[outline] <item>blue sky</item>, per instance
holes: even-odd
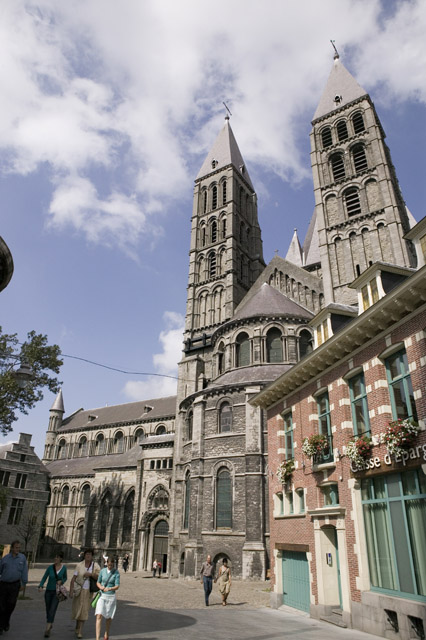
[[[223,99],[234,113],[230,121],[257,193],[266,262],[276,251],[285,256],[295,226],[302,241],[313,209],[309,135],[310,123],[334,60],[329,38],[334,38],[344,64],[371,95],[383,125],[406,203],[417,220],[425,214],[426,84],[424,80],[426,16],[424,1],[305,0],[296,4],[279,0],[219,0],[213,4],[197,0],[130,1],[97,0],[68,2],[3,0],[0,7],[1,97],[0,107],[0,233],[12,251],[16,270],[10,284],[0,295],[0,325],[23,338],[30,329],[45,333],[65,353],[129,371],[175,375],[180,352],[185,308],[193,181],[224,120]],[[172,378],[121,374],[66,357],[61,373],[66,412],[173,394],[176,386]],[[16,423],[14,432],[2,440],[15,439],[20,431],[32,433],[37,452],[42,453],[49,409],[55,397],[47,394],[44,401]]]

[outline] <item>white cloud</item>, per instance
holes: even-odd
[[[184,323],[184,319],[181,314],[174,312],[166,311],[163,316],[163,320],[167,328],[159,333],[159,341],[162,347],[161,353],[153,354],[153,364],[157,374],[162,374],[157,376],[152,375],[143,380],[132,381],[128,381],[123,390],[126,397],[130,400],[139,400],[172,395],[176,394],[177,381],[174,376],[177,376],[177,364],[181,358]]]
[[[140,239],[158,234],[159,222],[149,222],[154,213],[171,211],[198,170],[194,154],[207,152],[223,119],[222,100],[228,100],[234,114],[233,126],[248,166],[267,170],[296,183],[310,175],[300,151],[298,122],[312,116],[331,66],[332,51],[324,33],[334,35],[345,63],[345,51],[350,52],[351,69],[368,90],[379,84],[380,95],[426,102],[424,79],[426,14],[422,0],[398,3],[394,15],[382,15],[387,5],[374,0],[367,3],[356,0],[306,0],[299,4],[274,0],[260,2],[218,0],[207,18],[198,0],[126,1],[101,0],[64,2],[41,0],[36,4],[22,0],[3,1],[0,39],[2,100],[0,104],[0,143],[3,171],[25,175],[46,166],[52,181],[52,199],[49,211],[49,224],[59,230],[71,226],[94,242],[116,244],[133,257]]]

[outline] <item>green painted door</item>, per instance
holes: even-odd
[[[305,553],[289,551],[283,551],[282,564],[283,588],[283,604],[308,612],[310,611],[310,597],[309,568],[308,561]]]

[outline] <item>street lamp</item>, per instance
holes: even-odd
[[[27,362],[22,361],[19,368],[15,371],[13,373],[14,378],[17,380],[18,385],[21,389],[25,388],[29,381],[34,380],[34,374],[31,368]]]

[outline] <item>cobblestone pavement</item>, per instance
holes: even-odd
[[[121,573],[121,585],[118,594],[117,613],[112,623],[111,636],[114,640],[197,640],[204,638],[226,640],[276,640],[287,637],[299,640],[377,640],[377,637],[351,630],[345,630],[314,620],[295,610],[273,610],[269,608],[269,583],[233,581],[229,604],[226,608],[221,606],[221,600],[215,587],[210,599],[210,606],[205,608],[202,585],[196,580],[159,579],[146,572],[132,572],[125,574]],[[47,565],[38,565],[30,571],[25,600],[19,600],[11,621],[11,629],[3,637],[8,640],[26,640],[43,637],[45,625],[45,610],[43,593],[38,592],[37,587]],[[71,619],[71,604],[69,600],[59,605],[51,637],[55,640],[73,640],[75,623]],[[94,640],[95,620],[91,610],[83,632],[84,640]],[[72,575],[73,565],[68,565],[69,581]]]

